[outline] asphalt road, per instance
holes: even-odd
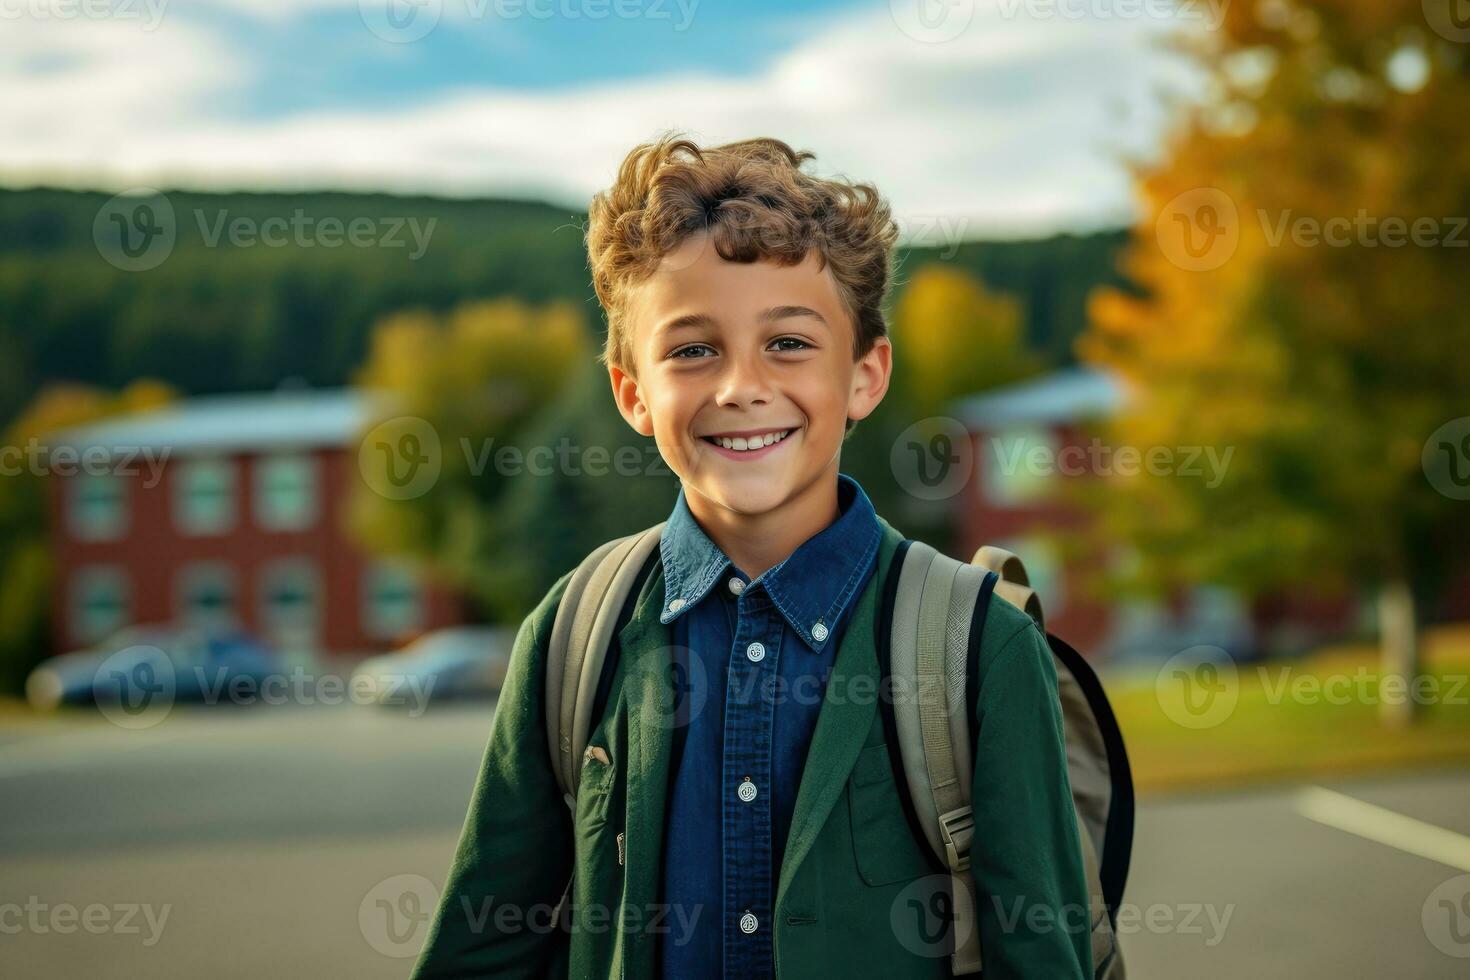
[[[488,705],[437,710],[417,719],[359,706],[176,711],[161,725],[141,732],[123,731],[99,720],[0,731],[0,977],[233,977],[404,977],[420,938],[411,925],[444,878],[488,728]],[[1132,877],[1119,926],[1130,980],[1377,978],[1463,978],[1470,975],[1470,769],[1154,802],[1141,807]],[[400,930],[384,922],[389,907],[399,911]]]

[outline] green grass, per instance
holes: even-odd
[[[1381,769],[1470,763],[1470,625],[1429,630],[1424,639],[1425,675],[1436,680],[1438,695],[1422,706],[1413,724],[1396,730],[1382,722],[1377,697],[1378,652],[1368,645],[1326,648],[1303,660],[1240,666],[1233,686],[1238,698],[1230,711],[1227,692],[1213,710],[1191,715],[1185,706],[1183,681],[1156,682],[1154,674],[1107,681],[1109,696],[1125,737],[1138,793],[1151,794]],[[1301,687],[1295,685],[1331,683],[1331,687]]]

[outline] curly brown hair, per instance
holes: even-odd
[[[608,329],[600,361],[634,374],[626,312],[626,290],[653,274],[663,257],[691,236],[707,230],[721,259],[745,263],[768,259],[783,265],[798,265],[813,248],[831,272],[855,330],[854,361],[862,357],[887,330],[882,307],[890,285],[891,254],[899,233],[888,206],[872,185],[816,178],[800,169],[816,156],[773,138],[756,138],[705,149],[671,132],[653,142],[635,147],[625,158],[612,187],[592,197],[586,239],[593,284],[607,318]]]

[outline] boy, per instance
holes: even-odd
[[[593,199],[587,239],[595,286],[609,323],[605,357],[618,410],[636,431],[650,437],[683,484],[628,623],[615,634],[620,652],[605,715],[594,722],[573,814],[559,796],[547,747],[544,662],[551,626],[569,571],[521,626],[461,843],[414,976],[690,977],[951,976],[935,887],[948,884],[907,816],[877,694],[876,601],[902,535],[876,514],[861,486],[838,470],[844,436],[878,406],[888,387],[893,355],[882,312],[897,228],[873,187],[815,178],[801,169],[811,155],[766,138],[706,150],[672,136],[632,151],[612,188]],[[1043,636],[1022,611],[993,600],[981,639],[972,865],[985,979],[1092,977],[1088,930],[1074,915],[1089,904],[1068,781],[1054,666]],[[551,918],[570,876],[570,917]]]

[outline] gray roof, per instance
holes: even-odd
[[[347,446],[360,436],[372,419],[372,395],[355,389],[339,388],[203,396],[175,402],[161,407],[57,432],[51,444],[72,446],[81,451],[101,446],[111,452],[152,449],[173,454],[251,452]]]
[[[1072,367],[954,401],[951,407],[952,416],[969,428],[984,430],[1023,424],[1058,424],[1105,417],[1116,413],[1124,403],[1126,392],[1121,379],[1114,374],[1083,367]]]

